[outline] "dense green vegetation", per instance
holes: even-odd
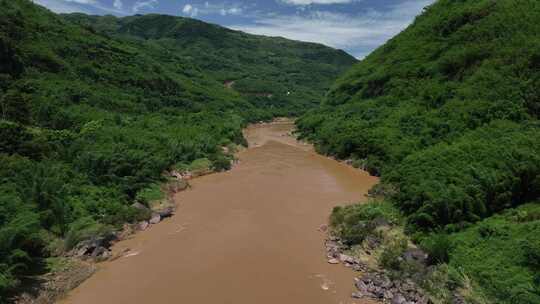
[[[451,267],[465,269],[484,289],[493,299],[498,299],[498,303],[520,303],[527,304],[540,303],[540,232],[540,203],[527,204],[515,209],[510,210],[485,220],[470,228],[450,236],[449,258]]]
[[[420,247],[429,253],[429,262],[437,266],[425,267],[403,257],[405,251],[410,249],[411,245],[406,245],[409,239],[403,232],[404,215],[390,201],[374,201],[369,203],[335,208],[331,217],[331,225],[333,232],[356,251],[362,253],[362,249],[368,249],[371,257],[392,276],[401,279],[410,278],[426,291],[433,303],[452,303],[452,294],[458,291],[468,303],[513,303],[534,304],[540,302],[540,270],[539,266],[540,250],[539,236],[540,222],[540,202],[529,203],[513,209],[509,209],[456,232],[445,232],[441,231],[429,234],[416,235],[415,239]],[[373,249],[373,243],[379,244]]]
[[[539,63],[540,53],[540,4],[536,1],[450,1],[440,0],[430,7],[407,29],[358,64],[334,85],[323,106],[303,116],[298,123],[302,135],[314,141],[321,152],[344,158],[356,159],[373,174],[381,174],[384,181],[395,186],[395,198],[410,217],[411,223],[427,228],[473,221],[507,207],[512,207],[539,196],[540,138],[538,118],[540,75]]]
[[[345,66],[353,61],[350,56],[324,46],[247,35],[192,20],[163,16],[140,16],[122,19],[103,17],[119,27],[112,33],[77,23],[87,18],[101,22],[99,17],[59,16],[26,0],[0,0],[0,175],[0,302],[5,301],[7,293],[18,286],[21,278],[31,274],[45,264],[42,259],[68,250],[81,240],[114,229],[125,222],[133,222],[149,216],[130,205],[136,200],[146,204],[151,200],[161,198],[158,185],[166,179],[162,174],[168,170],[222,170],[230,167],[230,157],[222,148],[245,143],[240,130],[248,122],[272,117],[279,114],[297,113],[308,105],[292,98],[278,99],[261,105],[223,84],[225,78],[233,80],[245,77],[244,73],[259,71],[254,80],[266,79],[259,89],[284,87],[305,97],[309,94],[309,104],[320,98],[322,90]],[[186,23],[189,40],[176,39],[174,33],[151,40],[142,33],[127,28],[145,29],[157,35],[161,23],[177,29],[176,23]],[[215,49],[204,50],[211,42],[235,47],[224,53],[226,57],[234,53],[235,57],[225,64]],[[275,52],[270,59],[267,54],[250,55],[253,48]],[[295,72],[290,69],[293,64],[300,68]],[[307,77],[317,80],[310,84],[306,81]],[[219,41],[208,35],[215,32]],[[305,66],[312,66],[311,70],[301,70]],[[127,38],[125,31],[133,34]]]
[[[535,222],[524,224],[503,220],[498,214],[537,200],[540,195],[540,126],[538,122],[540,96],[540,2],[532,0],[464,1],[439,0],[424,11],[411,26],[355,66],[333,86],[322,106],[301,117],[297,123],[301,136],[314,142],[320,152],[344,159],[352,159],[354,164],[382,177],[381,191],[403,214],[406,232],[433,253],[433,263],[446,262],[453,267],[461,267],[496,303],[538,303],[538,279],[534,280],[528,267],[523,265],[523,252],[516,249],[515,256],[509,253],[518,240],[534,243],[540,228]],[[356,211],[349,209],[339,211],[335,225],[344,237],[354,244],[364,239],[361,233],[355,230],[360,221],[355,220]],[[494,224],[506,232],[486,242],[485,246],[475,249],[473,234],[484,225]],[[450,239],[460,243],[450,254]],[[534,257],[535,245],[526,253]],[[487,256],[499,247],[486,265]],[[506,268],[497,275],[498,268]]]
[[[188,62],[237,92],[258,108],[265,108],[273,114],[283,116],[295,116],[318,104],[336,77],[357,61],[343,51],[337,51],[318,44],[300,42],[279,38],[251,35],[187,18],[151,14],[118,18],[111,16],[91,16],[79,14],[70,14],[63,16],[68,20],[93,29],[98,32],[119,38],[145,42],[162,47],[169,52],[179,55]]]

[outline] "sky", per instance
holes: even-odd
[[[120,16],[138,14],[157,13],[194,18],[250,33],[271,36],[279,36],[297,40],[322,43],[335,48],[344,50],[360,59],[364,57],[408,26],[425,7],[431,4],[436,0],[32,0],[58,13],[80,12],[101,15],[110,14]]]

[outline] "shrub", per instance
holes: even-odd
[[[408,242],[406,238],[398,238],[390,240],[389,244],[386,244],[379,258],[378,262],[380,266],[387,269],[396,270],[401,270],[402,260],[401,258],[408,246]]]
[[[401,216],[398,210],[388,201],[375,201],[363,204],[356,204],[343,207],[338,207],[334,208],[330,217],[330,225],[335,233],[348,245],[354,245],[359,244],[380,224],[384,222],[390,224],[398,224],[401,220]]]
[[[102,236],[111,233],[112,227],[105,225],[99,223],[89,217],[79,219],[71,224],[65,238],[65,249],[70,250],[76,246],[80,242],[89,239]]]
[[[161,184],[154,183],[145,188],[138,192],[136,196],[136,200],[148,206],[152,202],[161,200],[165,198],[165,196],[161,188]]]
[[[535,237],[537,238],[527,240],[522,243],[522,249],[524,253],[526,264],[534,270],[536,271],[540,271],[540,237]]]
[[[439,264],[448,263],[450,258],[451,251],[453,247],[452,241],[448,235],[443,233],[436,233],[438,234],[433,234],[422,241],[421,245],[422,249],[426,251],[429,257],[429,261],[433,264]]]

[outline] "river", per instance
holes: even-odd
[[[177,195],[178,210],[176,215],[116,245],[114,252],[127,252],[123,258],[100,264],[98,272],[67,296],[61,303],[68,304],[178,303],[193,304],[343,304],[368,302],[352,299],[354,272],[341,265],[331,265],[327,263],[324,246],[325,235],[317,229],[326,222],[333,206],[365,201],[366,191],[378,181],[366,173],[314,153],[310,146],[298,142],[286,134],[293,128],[292,122],[282,121],[271,124],[255,125],[244,130],[251,147],[238,154],[239,162],[231,171],[201,177],[191,181],[192,188]]]

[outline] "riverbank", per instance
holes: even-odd
[[[378,180],[365,173],[309,151],[310,147],[289,136],[293,126],[290,122],[250,126],[244,133],[251,147],[238,153],[238,163],[229,171],[193,179],[189,190],[177,194],[175,200],[181,203],[175,216],[114,246],[113,252],[122,252],[129,247],[130,255],[100,264],[98,272],[70,294],[62,303],[139,303],[151,301],[155,303],[185,302],[192,303],[230,302],[239,303],[367,303],[368,301],[351,299],[353,272],[346,268],[328,264],[323,246],[326,234],[318,230],[327,220],[331,210],[339,202],[355,202],[363,200],[368,190]]]
[[[112,261],[133,254],[128,248],[121,251],[112,251],[115,245],[132,237],[137,233],[144,231],[174,215],[177,205],[174,198],[176,194],[189,188],[189,181],[194,175],[180,175],[176,172],[172,172],[169,181],[159,186],[159,199],[152,201],[148,207],[136,201],[132,206],[143,211],[148,214],[148,218],[132,224],[125,223],[119,230],[100,233],[75,245],[73,249],[47,259],[43,263],[45,269],[50,269],[46,273],[27,278],[20,293],[12,299],[15,304],[29,304],[33,303],[46,304],[53,304],[60,300],[94,274],[99,268],[99,264],[108,261]]]
[[[137,254],[128,248],[120,250],[113,250],[120,243],[134,237],[138,234],[149,229],[174,215],[179,203],[176,199],[177,194],[190,188],[190,181],[196,178],[215,173],[211,168],[207,160],[200,159],[185,168],[172,170],[163,174],[163,179],[167,181],[156,185],[142,192],[131,206],[145,217],[136,223],[124,223],[120,229],[101,231],[97,231],[90,236],[77,243],[69,250],[64,249],[68,240],[54,239],[57,255],[46,259],[40,264],[40,274],[27,277],[16,295],[12,296],[10,302],[17,304],[29,304],[33,303],[46,304],[52,304],[62,299],[71,291],[76,288],[99,270],[101,264]],[[237,148],[227,147],[225,153],[235,153]],[[235,158],[231,155],[233,165]]]
[[[223,274],[236,274],[236,283],[241,282],[249,292],[232,292],[229,287],[217,288],[240,304],[246,293],[253,299],[266,293],[248,282],[254,278],[262,281],[267,275],[272,278],[265,285],[283,289],[281,302],[287,303],[286,292],[290,287],[301,288],[303,292],[288,290],[299,294],[295,302],[332,303],[338,298],[345,303],[352,301],[354,273],[346,268],[328,264],[322,249],[326,235],[327,218],[336,203],[362,201],[370,188],[378,181],[364,172],[315,153],[311,145],[296,140],[293,135],[293,121],[281,118],[273,122],[253,125],[244,130],[244,136],[249,143],[249,148],[238,150],[233,170],[195,178],[198,174],[172,173],[176,180],[189,180],[190,187],[177,188],[168,186],[162,188],[171,190],[167,198],[174,200],[178,213],[157,225],[144,221],[124,228],[121,238],[112,243],[106,259],[100,259],[100,263],[84,262],[98,272],[88,280],[76,280],[77,284],[69,284],[47,289],[55,291],[46,303],[53,303],[65,294],[70,295],[60,303],[91,303],[96,292],[111,296],[102,298],[100,302],[120,303],[124,302],[139,303],[142,296],[137,292],[131,296],[127,290],[137,286],[160,299],[169,292],[151,282],[179,281],[190,286],[184,279],[186,271],[202,281],[188,289],[200,292],[189,297],[192,303],[205,302],[201,284],[205,287],[214,275],[221,278],[217,285],[227,284]],[[111,290],[104,284],[112,278],[131,281],[132,287],[122,284]],[[245,266],[259,268],[251,279],[247,278]],[[170,255],[171,252],[187,253],[189,257],[175,263],[179,256]],[[70,277],[77,277],[70,269],[54,274],[60,278],[71,272]],[[285,286],[282,280],[290,276],[294,274],[294,284]],[[172,263],[177,272],[170,271],[167,266],[159,263]],[[206,268],[200,264],[213,263],[216,269]],[[267,274],[277,269],[281,275],[276,277]],[[221,218],[222,223],[218,228],[211,224]],[[195,263],[203,268],[190,267],[184,263]],[[130,271],[137,268],[139,273],[146,273],[143,277]],[[218,255],[228,251],[227,259]],[[200,226],[192,235],[192,226]],[[364,299],[353,303],[369,303]],[[228,261],[235,266],[223,266]],[[224,200],[228,206],[217,203]],[[179,300],[186,298],[176,294]],[[68,291],[82,284],[72,292]]]

